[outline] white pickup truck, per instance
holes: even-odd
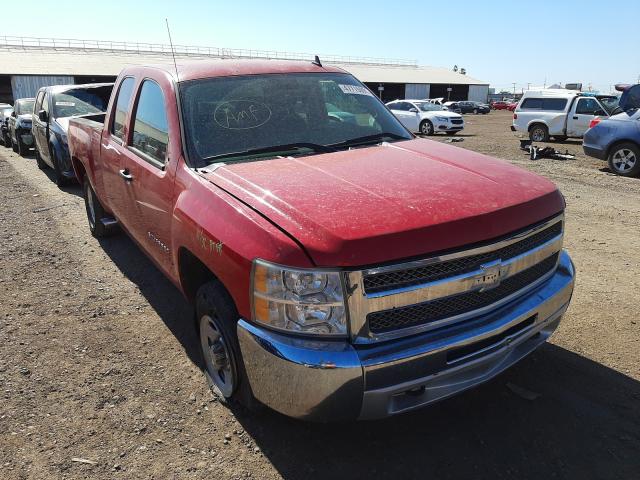
[[[589,127],[590,121],[597,117],[609,117],[618,105],[618,97],[610,95],[589,95],[569,90],[549,90],[529,91],[524,93],[514,112],[511,130],[517,132],[526,133],[533,142],[546,142],[552,137],[560,141],[565,140],[569,137],[581,138]]]

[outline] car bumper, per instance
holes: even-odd
[[[497,310],[468,322],[468,326],[457,328],[452,334],[440,330],[360,348],[345,341],[330,341],[296,338],[261,328],[241,319],[237,328],[244,364],[253,394],[261,402],[279,412],[292,417],[317,421],[381,418],[415,409],[443,399],[487,381],[521,359],[547,340],[557,327],[570,302],[574,285],[575,271],[568,254],[563,252],[557,269],[551,278],[524,296]]]
[[[606,151],[600,147],[599,146],[595,146],[583,144],[583,149],[585,154],[589,156],[594,157],[601,160],[606,160]]]
[[[464,125],[442,125],[438,126],[438,131],[447,132],[453,132],[460,131],[464,129]]]

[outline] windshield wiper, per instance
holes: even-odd
[[[370,144],[371,143],[377,143],[385,139],[400,140],[410,140],[405,136],[389,132],[382,132],[371,135],[368,135],[347,140],[337,143],[328,145],[331,147],[336,147],[336,148]]]
[[[279,152],[288,152],[296,150],[310,150],[317,153],[327,153],[334,152],[337,150],[331,146],[305,142],[299,142],[295,143],[285,144],[249,149],[242,151],[225,153],[204,158],[203,160],[209,164],[221,159],[237,157],[244,157],[266,153]]]

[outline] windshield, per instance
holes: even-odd
[[[15,109],[16,115],[20,115],[25,114],[32,113],[35,101],[34,99],[29,99],[31,100],[18,100],[16,103]]]
[[[439,105],[427,102],[414,102],[417,107],[422,111],[442,111],[443,109],[441,105]]]
[[[67,117],[87,114],[98,113],[106,111],[107,106],[111,92],[113,86],[105,86],[103,87],[98,87],[70,90],[55,94],[53,98],[54,118]]]
[[[600,97],[598,99],[602,105],[607,111],[608,114],[612,114],[612,113],[618,106],[619,102],[619,98],[617,97]]]
[[[186,82],[180,85],[181,106],[187,146],[191,160],[197,165],[215,162],[216,157],[225,157],[225,162],[245,159],[258,150],[271,150],[270,158],[279,155],[297,155],[328,151],[328,147],[334,148],[349,148],[349,141],[362,145],[368,143],[378,143],[383,140],[411,139],[411,135],[370,91],[349,74],[327,73],[296,73],[221,77]],[[283,146],[281,151],[273,147]]]
[[[0,108],[0,116],[10,116],[10,115],[14,108],[8,107],[4,108]]]

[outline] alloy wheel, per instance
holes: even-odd
[[[626,148],[621,148],[614,153],[612,158],[612,162],[615,170],[621,173],[625,173],[633,169],[636,164],[637,160],[635,153],[631,150]]]

